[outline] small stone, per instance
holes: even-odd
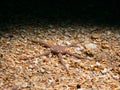
[[[98,62],[96,62],[96,65],[98,66],[102,65]]]
[[[101,46],[103,47],[101,48],[105,49],[109,48],[109,45],[105,44]]]
[[[24,83],[19,81],[14,84],[17,86],[19,86],[23,84]]]
[[[80,47],[76,47],[75,49],[76,51],[80,51],[82,49]]]
[[[44,73],[45,71],[46,70],[42,68],[39,70],[40,73]]]
[[[78,88],[80,89],[76,89],[79,90],[85,90],[85,88]]]
[[[105,68],[104,69],[100,71],[104,74],[108,72],[108,70],[109,69]]]
[[[106,31],[106,34],[109,35],[113,32],[110,31]]]
[[[120,38],[120,34],[115,34],[116,39],[117,38]]]
[[[3,84],[3,82],[0,82],[0,88]]]
[[[51,79],[47,81],[49,82],[47,83],[51,84],[53,81],[53,79]]]
[[[96,67],[94,65],[90,65],[92,69],[94,67]]]
[[[71,45],[71,43],[67,41],[66,42],[67,45]]]
[[[118,86],[118,87],[113,90],[120,90],[120,86]]]
[[[93,39],[98,39],[100,36],[97,34],[95,34],[90,37]]]
[[[88,49],[93,49],[97,48],[97,45],[92,43],[89,43],[84,46]]]
[[[113,78],[119,80],[119,76],[117,75],[113,75]]]

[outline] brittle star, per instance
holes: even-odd
[[[58,57],[61,63],[65,68],[68,74],[69,72],[69,71],[66,65],[65,64],[64,60],[63,62],[62,54],[67,54],[71,56],[73,56],[80,59],[84,59],[84,57],[82,57],[78,54],[72,53],[68,51],[69,46],[70,47],[74,47],[75,45],[75,43],[70,45],[65,46],[57,45],[50,45],[46,43],[45,43],[42,41],[36,41],[32,40],[33,43],[37,43],[44,46],[44,47],[51,48],[49,50],[45,51],[45,53],[34,56],[28,58],[31,59],[45,55],[46,56],[50,54],[50,53],[57,54]],[[21,58],[24,59],[29,59],[27,58]]]

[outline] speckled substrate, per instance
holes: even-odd
[[[10,28],[10,32],[2,32],[1,30],[0,43],[0,90],[120,90],[120,28],[113,27],[91,26],[86,27],[78,25],[77,26],[71,25],[65,26],[67,27],[56,25],[49,25],[45,27],[38,26],[40,27],[25,26],[27,27],[8,27],[9,30]],[[43,56],[32,59],[22,60],[19,58],[24,57],[29,57],[34,56],[38,54],[40,54],[47,50],[49,50],[49,48],[44,47],[41,45],[34,43],[31,42],[31,40],[35,40],[37,41],[41,40],[47,43],[55,45],[55,44],[60,45],[68,45],[76,42],[78,43],[76,47],[72,47],[68,50],[73,53],[77,53],[81,56],[85,57],[85,59],[79,59],[69,55],[62,55],[64,61],[69,70],[70,74],[71,75],[68,75],[64,67],[60,62],[57,56],[57,55],[51,53],[51,54],[47,56]]]

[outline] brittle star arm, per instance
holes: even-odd
[[[69,71],[65,64],[64,60],[63,62],[62,54],[60,53],[58,53],[58,57],[61,63],[65,68],[68,74],[69,74]]]
[[[78,46],[76,45],[80,43],[73,43],[72,44],[65,46],[68,47],[76,47]]]
[[[46,56],[50,54],[51,52],[51,50],[47,50],[49,51],[45,51],[44,53],[35,55],[36,56],[29,57],[23,58],[25,57],[20,58],[20,60],[24,60],[37,58],[38,57],[46,55],[44,56]]]
[[[84,59],[84,57],[83,57],[78,54],[72,53],[68,51],[66,51],[66,54],[68,54],[75,57],[80,59]]]
[[[32,40],[33,43],[36,43],[44,46],[50,48],[52,46],[48,44],[43,42],[44,41],[36,41]]]

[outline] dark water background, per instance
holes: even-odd
[[[5,1],[0,1],[0,24],[4,24],[20,23],[33,21],[46,20],[51,22],[54,21],[62,21],[71,20],[76,21],[93,23],[108,24],[119,24],[120,22],[120,5],[119,0],[108,0],[110,1],[104,0],[67,0],[3,0]]]

